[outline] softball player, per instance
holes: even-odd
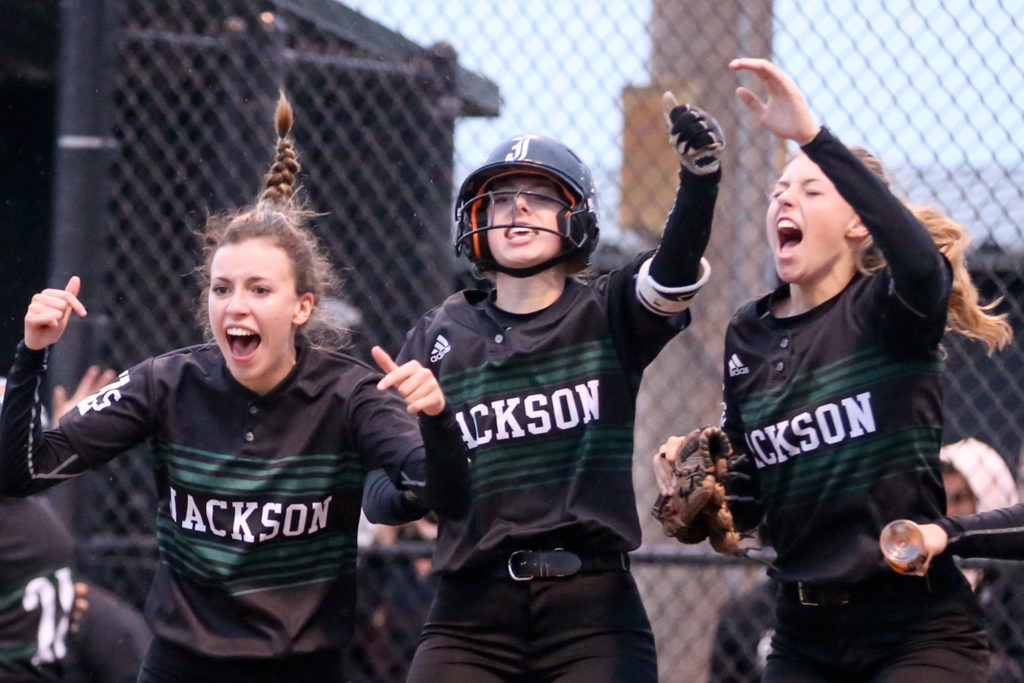
[[[459,520],[442,513],[434,565],[442,578],[409,673],[409,681],[656,681],[656,653],[648,619],[629,568],[628,554],[641,540],[632,481],[634,404],[643,371],[670,339],[689,323],[688,301],[707,280],[710,270],[702,255],[708,239],[720,175],[719,154],[724,141],[716,121],[698,109],[679,105],[667,94],[672,143],[682,162],[678,194],[657,253],[642,253],[624,268],[586,283],[570,276],[584,268],[598,240],[596,193],[589,170],[569,148],[544,136],[522,134],[499,144],[463,182],[456,203],[456,250],[495,279],[493,290],[459,292],[429,313],[409,333],[398,362],[415,360],[435,371],[471,453],[474,494],[470,514]],[[395,511],[369,488],[366,513],[372,519]]]
[[[782,585],[777,606],[778,621],[764,681],[984,681],[987,653],[981,613],[967,582],[950,560],[935,561],[927,578],[900,577],[887,570],[878,546],[879,529],[894,516],[925,520],[940,517],[945,503],[938,457],[942,424],[940,340],[946,327],[986,342],[990,350],[1010,342],[1011,332],[1002,317],[988,315],[979,304],[964,263],[965,230],[934,210],[911,210],[891,193],[876,161],[865,153],[852,151],[814,121],[799,89],[776,65],[761,59],[738,59],[730,67],[755,73],[768,91],[766,103],[742,87],[736,94],[771,132],[801,144],[801,152],[788,163],[772,192],[765,225],[781,287],[739,309],[726,330],[723,424],[735,447],[747,457],[744,469],[750,480],[735,480],[731,489],[735,519],[746,529],[757,525],[778,554],[771,573]]]
[[[71,621],[81,619],[82,613],[74,614],[77,592],[72,567],[75,553],[74,540],[66,526],[58,517],[49,501],[42,498],[21,499],[0,497],[0,681],[51,681],[65,678],[69,673],[68,660],[75,660],[74,643],[69,634]],[[103,384],[97,384],[102,378],[111,379],[110,372],[94,366],[87,371],[72,398],[84,398]],[[54,416],[63,415],[68,396],[62,386],[54,392]],[[7,378],[0,376],[0,408],[3,404]],[[107,655],[107,659],[116,659],[119,664],[126,659]],[[48,423],[46,415],[40,414],[43,425]]]
[[[75,590],[71,567],[74,556],[73,539],[45,500],[0,498],[0,681],[54,681],[61,677],[63,661],[67,652],[67,639],[75,595]]]
[[[25,318],[25,338],[18,347],[0,422],[0,495],[29,495],[101,464],[144,440],[151,441],[158,494],[158,541],[161,555],[145,610],[155,634],[140,676],[142,681],[342,681],[341,654],[352,633],[356,532],[364,471],[378,467],[429,502],[425,481],[439,486],[437,509],[455,517],[468,495],[465,451],[435,380],[418,374],[413,380],[430,401],[408,409],[422,412],[420,427],[398,395],[376,388],[382,376],[364,363],[316,344],[317,334],[325,329],[320,307],[331,269],[303,220],[308,214],[290,197],[298,164],[289,138],[292,110],[282,95],[277,111],[278,153],[256,205],[208,224],[205,234],[206,324],[215,343],[175,350],[137,364],[62,418],[56,430],[41,430],[39,388],[44,378],[49,347],[60,338],[72,313],[85,316],[76,276],[62,289],[48,289],[34,296]]]

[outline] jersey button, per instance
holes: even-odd
[[[499,343],[498,344],[502,343],[504,339],[503,335],[499,333],[495,335],[494,339],[495,343]]]
[[[249,413],[254,415],[259,412],[259,408],[258,407],[254,405],[250,405],[248,411]]]
[[[252,431],[247,431],[244,436],[244,437],[247,442],[251,442],[254,441],[255,437]]]
[[[785,337],[780,340],[779,346],[784,349],[788,348],[790,341],[788,337]]]
[[[784,369],[785,365],[783,361],[776,361],[774,365],[774,367],[776,371],[781,373]]]

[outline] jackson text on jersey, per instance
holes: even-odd
[[[189,493],[179,497],[177,490],[172,485],[169,492],[169,508],[171,520],[186,530],[228,538],[246,543],[266,542],[280,535],[290,537],[313,534],[328,526],[328,514],[332,496],[328,496],[320,500],[284,503],[272,501],[266,502],[205,498]]]
[[[748,431],[744,435],[749,452],[753,453],[756,466],[760,468],[784,463],[794,457],[866,435],[877,431],[871,399],[871,392],[863,392],[832,402],[823,403],[787,419]]]
[[[547,393],[532,393],[525,396],[509,396],[475,404],[457,412],[455,417],[468,448],[472,449],[491,442],[546,434],[554,430],[566,431],[599,419],[599,379],[591,379],[586,382],[559,388]]]

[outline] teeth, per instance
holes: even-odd
[[[777,224],[777,228],[782,229],[798,229],[796,225],[792,220],[787,218],[784,218],[779,220]]]
[[[255,336],[255,333],[249,330],[243,328],[237,327],[227,328],[226,333],[231,336]]]

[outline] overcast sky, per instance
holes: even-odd
[[[941,167],[1024,167],[1024,0],[777,0],[775,4],[774,56],[803,88],[817,117],[841,134],[879,153],[888,166]],[[345,4],[423,46],[444,40],[455,46],[462,66],[497,82],[504,102],[498,119],[464,119],[457,125],[455,178],[461,179],[492,145],[516,132],[533,131],[560,139],[578,152],[594,169],[607,207],[615,204],[621,153],[621,91],[626,85],[647,85],[649,3],[642,0],[343,0]]]

